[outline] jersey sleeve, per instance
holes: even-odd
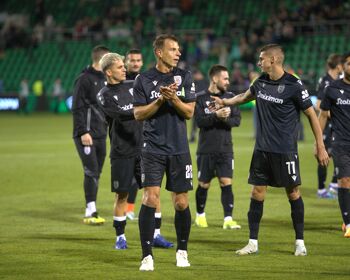
[[[133,88],[133,99],[134,97],[133,104],[135,106],[139,106],[146,105],[148,104],[145,91],[142,82],[142,78],[141,76],[137,76],[134,83]]]
[[[200,128],[204,128],[211,127],[216,123],[218,122],[218,118],[217,118],[215,113],[209,114],[205,114],[205,108],[202,99],[200,99],[196,101],[195,111],[194,113],[194,117],[198,127]]]
[[[302,111],[304,111],[313,106],[310,96],[307,89],[306,88],[303,84],[299,78],[297,81],[296,88],[296,92],[295,96],[297,105],[299,106]]]
[[[74,86],[73,97],[72,109],[73,121],[74,128],[77,130],[78,136],[82,135],[88,132],[87,127],[85,114],[86,108],[85,108],[87,105],[85,101],[86,95],[89,90],[88,82],[83,75],[77,79]]]
[[[113,119],[115,119],[119,118],[123,120],[135,119],[134,118],[133,109],[125,110],[119,105],[117,100],[115,97],[117,96],[113,96],[107,93],[100,92],[97,96],[97,102],[100,108],[101,108],[105,115]]]
[[[325,111],[329,111],[331,107],[330,91],[330,87],[326,87],[325,89],[325,93],[320,105],[320,109],[324,110]]]
[[[190,72],[186,72],[186,73],[182,89],[181,90],[182,95],[181,93],[182,98],[181,98],[183,102],[188,103],[196,101],[195,85],[193,81],[192,76]]]

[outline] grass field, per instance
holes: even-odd
[[[104,226],[96,227],[83,225],[84,201],[82,182],[83,175],[81,165],[71,138],[72,124],[70,115],[59,116],[47,114],[37,114],[26,116],[4,113],[0,114],[0,246],[0,279],[254,279],[350,279],[350,240],[344,239],[340,227],[342,222],[337,200],[321,200],[316,197],[316,162],[312,154],[313,144],[311,131],[305,121],[306,141],[299,144],[302,179],[302,191],[305,204],[305,240],[309,255],[305,257],[294,257],[294,234],[290,218],[290,207],[283,190],[270,188],[266,200],[259,238],[259,254],[254,256],[236,257],[233,252],[246,244],[248,236],[247,215],[251,188],[247,184],[247,175],[254,142],[252,138],[252,120],[250,112],[243,112],[242,126],[234,129],[235,155],[235,175],[234,182],[235,204],[234,216],[243,227],[238,231],[229,231],[221,229],[223,216],[218,185],[214,180],[210,190],[206,210],[209,226],[206,230],[192,227],[189,246],[189,258],[192,266],[187,269],[175,268],[175,249],[154,249],[155,263],[155,272],[138,272],[141,251],[139,241],[137,222],[128,222],[126,230],[129,249],[124,251],[113,250],[115,234],[112,224],[113,195],[110,191],[110,178],[109,161],[107,157],[101,180],[98,201],[99,213],[108,220]],[[173,212],[170,201],[170,195],[163,190],[161,199],[163,220],[162,234],[172,241],[176,241],[173,223]],[[194,191],[189,194],[193,221],[195,214]],[[190,144],[194,162],[196,145]],[[137,212],[139,208],[141,194],[138,195]],[[194,186],[198,185],[195,178]]]

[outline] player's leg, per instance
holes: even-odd
[[[344,232],[344,237],[349,238],[350,238],[350,186],[350,177],[343,177],[338,180],[338,186],[339,184],[338,193],[338,200],[340,209],[342,216],[344,228],[345,234]]]
[[[147,153],[142,153],[141,158],[141,183],[144,190],[142,199],[142,203],[139,214],[139,228],[142,251],[142,260],[140,268],[141,271],[145,271],[154,270],[152,248],[155,225],[155,214],[157,205],[159,204],[160,188],[166,165],[166,157]]]
[[[166,189],[172,192],[172,198],[175,211],[175,218],[174,220],[177,238],[176,261],[176,265],[179,267],[186,267],[190,266],[187,253],[187,245],[189,238],[191,226],[191,214],[188,199],[188,191],[193,189],[192,180],[193,176],[192,171],[192,164],[190,153],[173,156],[169,156],[167,159],[167,167],[166,172],[167,178]]]
[[[298,186],[293,186],[295,187],[287,187],[286,190],[287,195],[290,203],[291,209],[291,216],[295,233],[295,238],[296,239],[295,246],[295,256],[305,256],[307,255],[307,251],[304,242],[304,205]]]
[[[338,195],[338,188],[339,188],[337,176],[334,160],[333,158],[333,161],[334,167],[333,172],[332,179],[330,183],[329,184],[328,188],[330,193],[335,197]]]
[[[221,189],[221,203],[223,207],[224,217],[223,229],[239,229],[242,227],[234,220],[233,219],[234,197],[232,190],[232,182],[231,178],[225,177],[221,177],[219,178],[219,182]]]
[[[76,147],[83,165],[84,173],[84,189],[86,205],[84,221],[85,224],[97,225],[102,224],[106,221],[103,218],[99,217],[97,212],[96,205],[97,194],[100,171],[96,152],[96,146],[83,146],[80,139],[74,139]]]
[[[259,151],[255,150],[252,157],[249,174],[248,183],[253,185],[248,215],[249,231],[250,231],[248,244],[241,249],[236,251],[236,254],[240,255],[244,255],[253,254],[258,252],[258,236],[260,223],[263,213],[263,209],[264,201],[267,189],[267,185],[270,185],[271,178],[270,161],[269,153]]]
[[[116,234],[116,238],[115,249],[122,250],[127,248],[127,245],[125,233],[126,221],[125,210],[127,203],[128,192],[119,192],[115,194],[114,210],[113,217],[113,227],[115,228]]]
[[[350,152],[348,148],[334,147],[333,152],[334,165],[337,171],[338,183],[339,186],[338,191],[338,200],[343,220],[343,228],[345,232],[344,237],[350,238],[350,179]]]
[[[135,157],[128,158],[111,158],[111,191],[115,193],[115,198],[113,218],[113,226],[116,232],[116,238],[115,249],[127,249],[127,244],[125,234],[126,218],[125,211],[127,204],[127,199],[130,187],[134,178],[134,172],[136,161]]]
[[[138,189],[138,185],[135,180],[134,180],[130,189],[127,201],[126,216],[129,220],[133,220],[136,219],[135,214],[135,202],[137,194]]]
[[[209,189],[211,180],[214,176],[214,166],[212,163],[212,155],[208,154],[200,154],[197,156],[198,178],[198,184],[195,195],[196,199],[196,214],[195,225],[204,228],[208,227],[205,212],[205,207],[207,199],[208,189]]]
[[[153,245],[154,247],[165,248],[171,248],[175,245],[171,242],[170,242],[164,238],[161,234],[161,229],[160,231],[161,226],[162,218],[160,206],[160,199],[159,202],[156,208],[155,217],[155,229],[154,234]]]
[[[187,246],[189,238],[191,226],[191,215],[188,200],[188,192],[183,192],[181,193],[172,193],[172,197],[175,210],[175,226],[177,238],[176,258],[178,267],[186,267],[190,266],[188,259],[187,250]]]
[[[232,181],[234,166],[234,161],[232,153],[226,153],[222,154],[218,154],[216,160],[215,168],[218,179],[219,177],[219,182],[221,189],[221,202],[223,207],[224,213],[224,218],[223,229],[239,229],[242,227],[236,223],[233,219],[234,199],[234,195],[232,189]]]

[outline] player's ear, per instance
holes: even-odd
[[[156,49],[156,52],[157,56],[162,57],[162,53],[161,49]]]
[[[275,56],[271,55],[273,56],[270,56],[270,60],[271,64],[275,63],[276,61],[276,60]]]

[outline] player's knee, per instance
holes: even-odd
[[[128,192],[119,192],[121,193],[116,193],[116,194],[115,198],[118,203],[121,203],[126,202],[126,201],[128,197]]]
[[[209,183],[199,182],[199,186],[202,188],[207,189],[210,187],[210,181]]]
[[[350,189],[350,177],[344,177],[338,180],[339,182],[339,187],[344,188]]]
[[[88,168],[85,165],[84,168],[84,172],[85,176],[96,179],[97,181],[99,178],[99,172],[96,170],[92,170]]]
[[[288,198],[290,199],[288,200],[297,200],[301,195],[301,194],[298,187],[294,187],[290,189],[286,189]]]
[[[253,187],[251,195],[252,198],[259,201],[263,201],[265,197],[266,192],[266,188],[260,187]]]
[[[188,200],[183,198],[179,199],[176,199],[174,204],[175,210],[180,211],[181,211],[185,210],[188,206]]]
[[[156,208],[159,202],[159,193],[145,191],[143,197],[143,204],[147,205],[148,206]]]

